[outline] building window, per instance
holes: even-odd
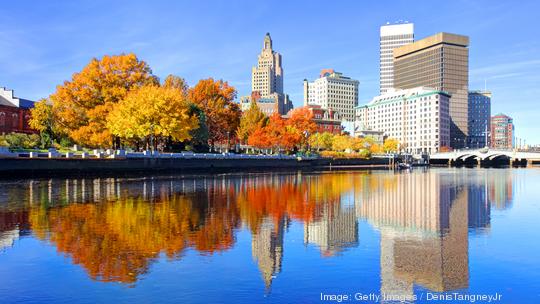
[[[0,112],[0,127],[4,127],[5,125],[5,114],[4,112]]]
[[[17,128],[18,126],[18,114],[13,114],[12,117],[12,126],[13,128]]]

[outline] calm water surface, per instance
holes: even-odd
[[[433,303],[428,296],[457,292],[461,295],[501,294],[500,303],[540,303],[540,169],[433,169],[400,173],[385,171],[359,172],[284,173],[174,176],[159,176],[139,178],[33,179],[0,182],[0,303],[321,303],[321,295],[349,295],[355,304],[354,295],[390,295],[418,303]]]

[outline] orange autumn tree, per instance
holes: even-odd
[[[299,108],[290,112],[290,117],[286,119],[282,118],[278,113],[274,113],[270,118],[266,126],[259,126],[248,138],[248,145],[263,149],[271,149],[275,151],[285,150],[292,151],[298,148],[300,149],[307,146],[309,135],[317,131],[317,126],[313,119],[313,113],[307,108]]]
[[[106,126],[107,117],[114,104],[124,99],[129,91],[150,84],[159,84],[157,79],[153,74],[147,63],[138,59],[133,53],[114,56],[105,56],[100,59],[93,58],[88,65],[83,68],[81,72],[73,74],[72,79],[58,86],[55,93],[50,96],[53,106],[53,111],[57,117],[56,121],[61,132],[66,134],[76,142],[89,147],[110,147],[113,141],[113,136]]]
[[[270,149],[272,146],[272,144],[266,132],[265,127],[261,126],[260,126],[249,135],[247,143],[251,146],[254,147],[261,149]]]
[[[241,111],[237,103],[233,102],[236,96],[236,90],[226,82],[210,78],[199,81],[196,86],[190,89],[188,95],[189,100],[202,109],[206,117],[206,122],[208,129],[208,135],[211,147],[216,143],[226,141],[235,137],[236,131],[240,122]]]
[[[287,125],[290,131],[294,133],[295,135],[296,142],[299,147],[297,148],[303,148],[307,146],[309,136],[317,131],[317,126],[313,118],[313,112],[306,107],[302,107],[292,110],[289,114],[290,117],[287,121]]]
[[[248,144],[257,148],[264,149],[271,149],[275,152],[282,151],[280,150],[292,151],[299,141],[300,139],[298,132],[297,132],[287,124],[286,120],[281,117],[278,113],[274,113],[269,119],[268,124],[255,130],[248,138]]]

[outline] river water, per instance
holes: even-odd
[[[372,171],[305,172],[162,176],[133,178],[25,179],[0,182],[0,303],[330,303],[339,301],[357,303],[472,303],[488,303],[540,303],[540,169],[468,169],[419,169],[408,172]]]

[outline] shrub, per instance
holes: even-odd
[[[0,140],[0,144],[7,146],[11,148],[27,149],[31,149],[40,146],[41,140],[38,134],[10,133],[5,135],[1,136]]]
[[[324,151],[320,152],[321,157],[338,158],[366,158],[364,159],[370,158],[371,154],[369,150],[363,149],[364,150],[360,150],[360,152],[355,152],[351,153],[332,151]]]

